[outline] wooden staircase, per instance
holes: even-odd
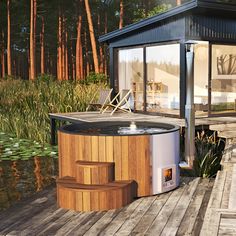
[[[210,129],[218,132],[218,136],[224,138],[226,141],[224,154],[221,161],[222,169],[221,171],[218,171],[213,188],[204,219],[204,222],[201,231],[201,236],[226,235],[236,235],[236,122],[231,124],[219,125],[211,125]]]
[[[136,195],[136,190],[134,181],[115,181],[114,176],[115,176],[114,169],[114,163],[103,162],[76,161],[76,173],[75,177],[70,177],[66,176],[62,177],[57,180],[57,190],[58,204],[61,208],[72,209],[78,211],[97,211],[121,208],[122,207],[130,203]]]

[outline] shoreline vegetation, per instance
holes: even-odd
[[[84,82],[68,81],[56,81],[52,76],[42,76],[37,80],[33,82],[31,81],[12,79],[0,80],[0,132],[4,132],[15,136],[18,138],[23,138],[33,140],[42,143],[50,143],[50,120],[48,114],[53,113],[74,112],[85,111],[86,108],[91,99],[101,87],[105,87],[107,79],[106,76],[102,75],[90,74]]]

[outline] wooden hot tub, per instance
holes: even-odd
[[[75,124],[64,126],[58,132],[59,156],[59,178],[57,182],[58,198],[58,203],[60,207],[83,211],[112,209],[121,207],[131,202],[134,197],[146,196],[154,194],[153,183],[153,157],[153,135],[167,134],[168,135],[174,132],[178,134],[178,127],[171,125],[154,123],[138,122],[137,126],[154,127],[162,127],[162,131],[158,133],[126,134],[121,134],[113,127],[124,127],[129,126],[129,122],[110,122],[108,123],[100,122],[82,125]]]

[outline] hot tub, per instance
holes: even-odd
[[[77,170],[76,169],[76,162],[81,161],[99,163],[114,163],[114,181],[126,181],[133,180],[137,186],[137,196],[147,196],[162,193],[176,188],[179,184],[179,127],[171,124],[148,122],[110,122],[102,122],[79,124],[73,124],[64,126],[60,128],[58,133],[59,155],[59,179],[67,177],[76,179]]]

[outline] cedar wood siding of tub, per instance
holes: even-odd
[[[150,155],[150,135],[130,136],[97,136],[75,135],[64,133],[58,130],[59,159],[59,179],[68,176],[75,178],[76,176],[76,161],[112,162],[115,164],[115,181],[124,180],[134,180],[138,185],[138,196],[146,196],[151,194],[151,178]]]

